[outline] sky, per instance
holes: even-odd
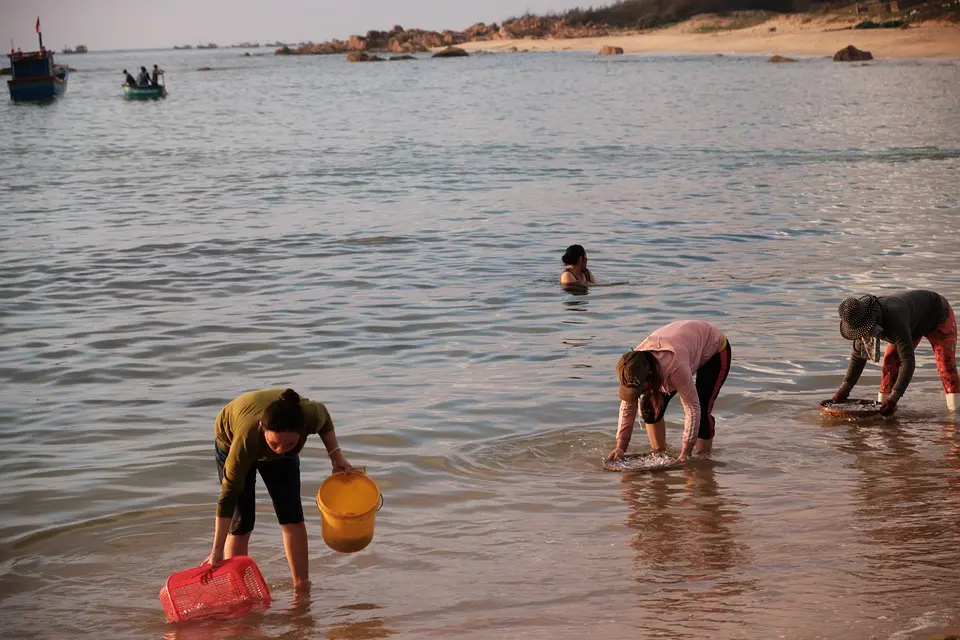
[[[13,38],[16,47],[32,51],[38,46],[34,26],[39,16],[45,46],[56,50],[85,43],[91,50],[109,49],[164,48],[179,44],[217,43],[222,46],[248,41],[318,42],[376,30],[388,30],[397,24],[409,28],[461,30],[477,22],[496,22],[528,12],[537,14],[565,10],[578,6],[610,4],[603,0],[486,0],[480,2],[464,0],[15,0],[0,0],[0,34],[6,47]]]

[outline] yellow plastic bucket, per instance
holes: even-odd
[[[376,513],[382,508],[383,498],[376,483],[362,471],[352,471],[348,473],[335,473],[324,480],[317,493],[317,504],[321,512],[322,522],[322,535],[325,543],[337,552],[348,553],[357,552],[367,547],[373,538]]]

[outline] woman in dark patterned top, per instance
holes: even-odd
[[[915,348],[925,336],[933,347],[937,368],[943,384],[949,410],[956,411],[960,392],[960,381],[956,361],[957,326],[954,312],[945,298],[933,291],[912,290],[892,295],[879,297],[871,295],[847,298],[839,306],[841,336],[854,342],[853,351],[843,383],[834,396],[836,402],[844,402],[859,379],[867,360],[880,361],[880,341],[889,343],[882,357],[881,387],[878,401],[882,402],[881,414],[890,416],[909,385],[915,369]]]

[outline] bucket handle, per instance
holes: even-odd
[[[345,475],[349,475],[354,473],[358,474],[367,475],[366,465],[361,467],[352,467],[350,471],[338,471],[331,474],[332,476]]]
[[[383,508],[384,504],[384,497],[382,493],[380,493],[380,503],[377,509],[377,513],[378,512]]]

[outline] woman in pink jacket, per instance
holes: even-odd
[[[679,393],[685,416],[684,432],[679,457],[683,461],[695,452],[710,453],[715,423],[712,413],[714,403],[728,374],[731,361],[731,347],[720,329],[705,321],[685,320],[671,323],[653,332],[635,349],[623,355],[617,365],[617,372],[621,384],[619,394],[621,400],[616,448],[609,454],[607,460],[617,460],[628,448],[639,407],[646,426],[651,448],[658,452],[666,451],[664,414],[671,399]]]

